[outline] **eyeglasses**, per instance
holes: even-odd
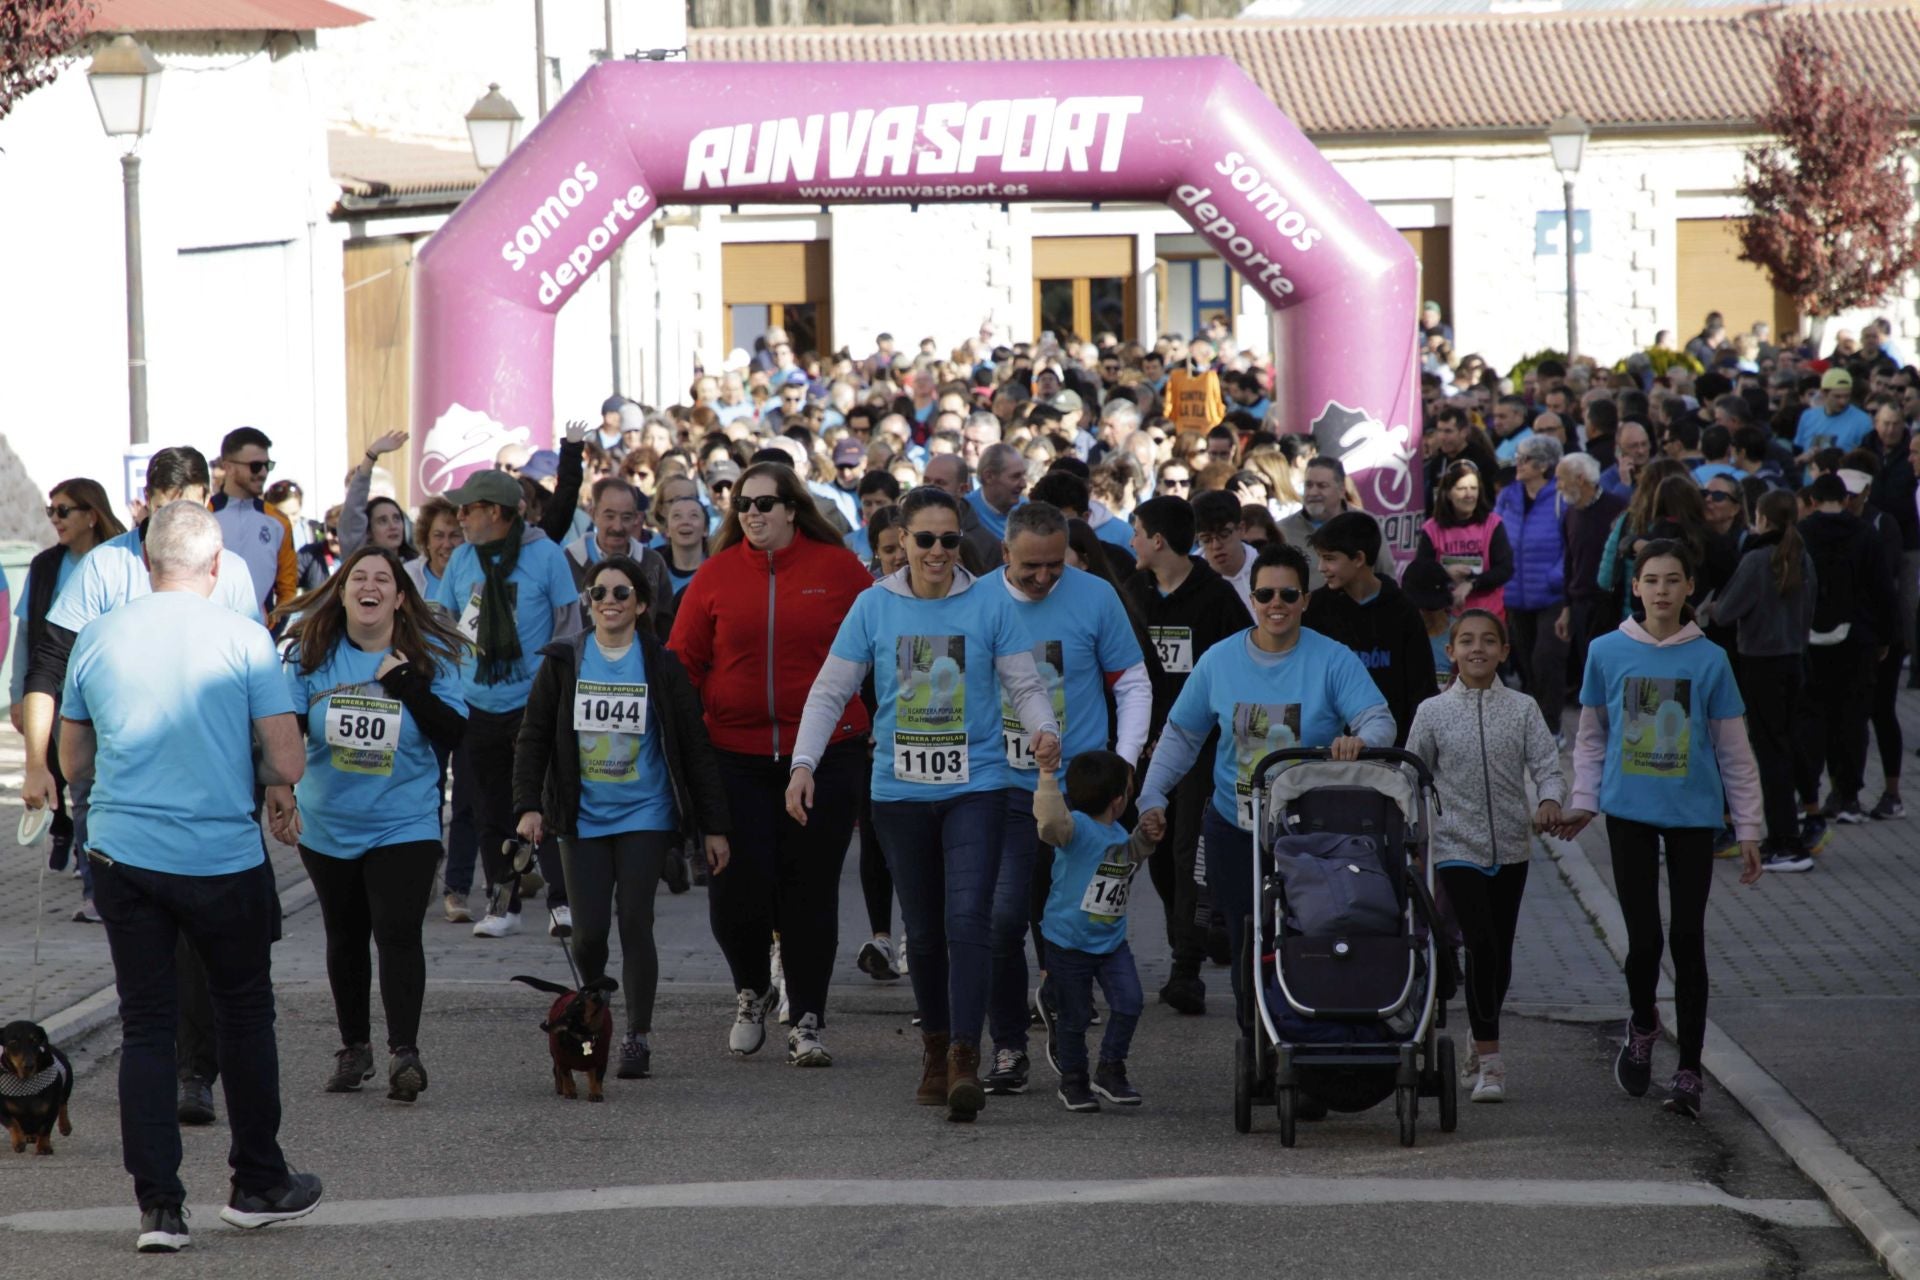
[[[1161,485],[1162,489],[1169,489],[1188,490],[1191,485],[1191,479],[1178,479],[1170,478],[1162,478]]]
[[[764,515],[769,513],[777,506],[788,505],[786,500],[776,495],[762,495],[755,497],[742,496],[735,499],[733,505],[735,512],[744,514],[751,510]]]
[[[51,519],[64,519],[73,513],[87,511],[92,508],[80,505],[72,505],[60,504],[58,505],[49,505],[45,508],[47,516]]]
[[[238,467],[245,467],[255,475],[269,474],[274,470],[276,463],[270,460],[258,460],[245,462],[234,462],[229,464]]]
[[[591,587],[587,593],[590,599],[595,602],[603,602],[610,593],[616,602],[625,603],[633,597],[633,589],[626,585],[615,585],[610,587],[602,583]]]
[[[1735,495],[1713,490],[1707,490],[1703,492],[1704,501],[1711,503],[1733,503],[1739,500]]]
[[[929,550],[937,544],[947,551],[957,550],[964,539],[959,532],[949,532],[937,534],[925,531],[918,531],[910,535],[918,547],[923,550]]]
[[[1257,604],[1270,604],[1277,595],[1283,603],[1291,605],[1299,602],[1305,594],[1299,587],[1261,587],[1252,589],[1250,593],[1251,597]]]
[[[512,476],[517,477],[520,473],[520,469],[517,465],[505,463],[497,463],[495,467],[496,471]]]

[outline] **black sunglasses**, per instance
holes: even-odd
[[[923,550],[930,550],[936,543],[945,549],[951,551],[957,549],[964,540],[959,532],[949,532],[937,534],[925,531],[920,531],[910,534],[916,545]]]
[[[258,460],[260,461],[238,462],[231,463],[233,466],[246,468],[256,475],[271,473],[275,468],[275,463],[270,460]]]
[[[1711,503],[1733,503],[1738,501],[1735,495],[1713,490],[1705,490],[1702,495],[1705,501]]]
[[[625,585],[615,585],[610,587],[603,584],[596,584],[589,589],[587,594],[592,601],[597,602],[605,601],[610,591],[615,601],[624,603],[633,597],[632,587]]]
[[[740,496],[734,500],[733,507],[736,513],[744,514],[751,510],[764,515],[771,512],[776,506],[788,505],[786,500],[776,495],[762,495],[755,497]]]
[[[52,519],[64,519],[76,512],[83,512],[92,509],[82,505],[72,505],[60,504],[58,505],[49,505],[45,508],[47,516]]]
[[[1298,587],[1262,587],[1251,589],[1250,596],[1256,603],[1265,604],[1271,603],[1277,594],[1282,603],[1294,604],[1300,601],[1305,593]]]

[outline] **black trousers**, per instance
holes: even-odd
[[[858,816],[858,832],[860,844],[859,873],[871,934],[891,936],[892,906],[894,891],[892,877],[874,826],[870,790],[870,774],[862,770],[859,774],[860,798]]]
[[[1508,610],[1514,658],[1528,693],[1538,704],[1550,732],[1557,735],[1562,731],[1562,717],[1566,698],[1569,645],[1559,639],[1555,626],[1562,606],[1557,605],[1539,610]]]
[[[421,930],[423,915],[433,889],[440,848],[438,841],[420,841],[373,848],[357,859],[334,858],[301,845],[299,852],[321,906],[326,937],[326,962],[342,1045],[370,1044],[370,991],[373,974],[368,943],[376,950],[389,1051],[416,1047],[427,976]]]
[[[1706,828],[1664,829],[1607,814],[1606,823],[1616,889],[1630,943],[1625,967],[1634,1025],[1646,1030],[1657,1026],[1656,992],[1660,975],[1663,944],[1659,883],[1662,844],[1667,870],[1670,918],[1664,936],[1673,960],[1679,1067],[1700,1071],[1708,997],[1708,974],[1704,931],[1706,906],[1713,878],[1713,830]]]
[[[1797,783],[1802,802],[1811,805],[1819,801],[1819,779],[1823,770],[1828,776],[1832,795],[1839,801],[1857,801],[1863,784],[1872,687],[1871,655],[1864,644],[1851,638],[1837,645],[1810,645],[1807,654],[1808,672],[1804,695],[1800,700],[1796,737],[1800,753]]]
[[[93,854],[96,898],[113,958],[123,1034],[119,1081],[123,1159],[142,1208],[185,1200],[179,1172],[182,1150],[176,1107],[175,1033],[179,1006],[176,966],[179,942],[186,940],[204,964],[211,996],[217,1056],[231,1132],[229,1159],[235,1184],[247,1192],[266,1192],[286,1183],[287,1167],[277,1140],[281,1111],[270,950],[278,916],[272,869],[267,862],[243,872],[201,878],[147,870]]]
[[[1213,760],[1218,741],[1217,730],[1209,735],[1189,773],[1180,781],[1169,798],[1166,832],[1149,859],[1148,871],[1163,905],[1168,942],[1172,955],[1172,975],[1189,979],[1199,976],[1205,956],[1205,942],[1212,901],[1195,878],[1196,855],[1203,817],[1211,802]]]
[[[512,775],[515,744],[524,710],[501,714],[469,708],[463,741],[472,778],[473,822],[480,844],[481,861],[490,889],[504,882],[509,871],[503,844],[515,837],[516,823],[512,808]],[[548,907],[566,906],[568,899],[563,868],[553,839],[546,839],[538,848],[538,865],[548,887]],[[520,901],[516,887],[509,904],[509,910],[518,912]]]
[[[1746,720],[1760,778],[1769,845],[1797,851],[1802,847],[1795,793],[1796,749],[1796,718],[1804,677],[1805,658],[1799,655],[1768,657],[1742,656],[1737,660],[1736,671],[1746,711]]]
[[[1521,904],[1529,872],[1529,863],[1502,865],[1491,876],[1473,868],[1444,866],[1436,869],[1461,932],[1466,952],[1465,994],[1471,1032],[1475,1040],[1493,1042],[1500,1040],[1499,1017],[1512,976],[1512,951]]]
[[[609,956],[609,939],[617,916],[622,954],[621,994],[626,1008],[625,1030],[630,1033],[649,1034],[657,990],[659,966],[654,931],[654,906],[664,863],[680,842],[678,831],[625,832],[607,837],[563,837],[558,843],[573,896],[571,950],[583,982],[591,982],[605,975]]]
[[[827,992],[838,943],[838,898],[840,878],[863,788],[857,775],[869,767],[863,742],[847,740],[827,748],[815,771],[815,805],[804,828],[784,810],[790,760],[719,751],[715,752],[733,818],[729,866],[709,880],[710,924],[728,962],[735,988],[761,993],[770,987],[770,944],[777,931],[792,1019],[814,1013],[824,1026]]]
[[[1900,776],[1905,743],[1896,708],[1900,674],[1905,655],[1900,646],[1890,646],[1887,656],[1876,664],[1870,699],[1870,721],[1884,776],[1890,784],[1896,784]]]

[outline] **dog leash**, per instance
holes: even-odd
[[[37,1021],[37,1001],[40,976],[40,955],[41,935],[44,923],[44,881],[48,868],[46,858],[42,855],[36,883],[35,933],[32,957],[32,977],[28,1021]]]

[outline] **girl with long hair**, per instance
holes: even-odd
[[[1478,607],[1504,619],[1504,587],[1514,574],[1514,559],[1511,544],[1500,517],[1492,511],[1492,476],[1483,477],[1474,463],[1462,460],[1447,467],[1436,486],[1433,513],[1421,526],[1415,558],[1439,562],[1451,578],[1456,614]]]
[[[392,550],[368,544],[349,555],[332,579],[281,607],[275,622],[291,622],[285,672],[307,747],[307,768],[295,791],[296,807],[273,827],[276,838],[296,845],[320,901],[327,941],[327,967],[342,1044],[324,1088],[329,1092],[355,1092],[375,1072],[370,1043],[370,939],[377,953],[388,1046],[389,1098],[410,1103],[428,1086],[417,1043],[427,973],[420,931],[440,854],[440,753],[455,748],[464,733],[466,710],[458,673],[461,638],[440,612],[429,606]]]

